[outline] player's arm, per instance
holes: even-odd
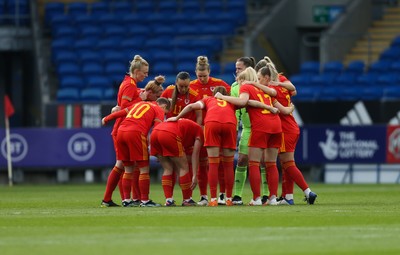
[[[224,100],[237,106],[240,108],[245,107],[247,104],[249,100],[249,94],[247,93],[242,93],[238,96],[240,97],[235,97],[223,95],[219,92],[214,95],[215,99],[216,98]]]
[[[200,125],[202,125],[203,121],[202,111],[200,110],[195,110],[196,119],[196,123]]]
[[[102,125],[104,125],[110,121],[121,117],[125,117],[127,114],[129,110],[130,109],[126,108],[121,110],[120,110],[112,113],[106,116],[102,119]]]
[[[291,102],[290,106],[284,107],[286,106],[283,106],[280,102],[279,104],[278,100],[274,100],[273,104],[282,114],[287,115],[291,114],[294,110],[294,106]]]
[[[283,82],[279,81],[271,81],[270,80],[269,85],[277,86],[280,86],[285,88],[290,91],[296,91],[296,89],[294,85],[288,80],[287,80]]]
[[[257,82],[249,81],[245,81],[244,83],[253,85],[254,86],[260,89],[265,93],[273,97],[275,97],[277,93],[275,89],[269,88],[269,87],[264,85]]]
[[[204,104],[201,100],[194,103],[192,103],[188,105],[184,108],[183,109],[177,116],[168,118],[167,121],[176,121],[180,119],[181,117],[194,110],[200,110],[204,108]]]
[[[194,189],[197,185],[198,180],[197,179],[197,173],[199,166],[199,160],[200,152],[202,145],[202,143],[200,139],[198,137],[195,141],[193,148],[193,151],[191,156],[192,168],[193,175],[192,180],[191,189],[194,190]]]
[[[274,114],[275,114],[279,113],[279,109],[275,107],[273,107],[269,105],[267,105],[261,102],[254,100],[249,100],[248,105],[254,107],[259,108],[266,109],[273,113]]]

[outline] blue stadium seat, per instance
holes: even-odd
[[[337,83],[339,85],[352,85],[356,84],[356,75],[352,73],[343,73],[341,74],[335,78],[335,83]]]
[[[139,13],[145,16],[149,15],[155,11],[155,7],[154,9],[155,3],[154,5],[153,1],[148,0],[146,1],[141,1],[136,4],[136,10],[135,8],[136,13]]]
[[[351,86],[346,86],[348,87],[344,87],[339,90],[338,89],[339,97],[342,100],[349,101],[353,101],[361,99],[362,95],[361,97],[360,89],[359,87]]]
[[[159,2],[158,8],[158,12],[161,13],[174,14],[178,13],[179,9],[179,5],[178,5],[177,1],[171,0],[165,0],[167,1],[163,1]]]
[[[98,88],[94,87],[92,88],[86,88],[81,90],[80,93],[80,100],[83,101],[93,102],[94,101],[101,101],[103,98],[103,90],[102,88]]]
[[[119,26],[115,25],[110,25],[105,27],[104,28],[104,36],[107,37],[112,37],[117,36],[121,37],[125,34],[126,30],[125,31],[124,27]]]
[[[323,70],[322,70],[324,74],[332,74],[337,75],[341,74],[342,71],[344,67],[342,62],[338,61],[328,61],[330,62],[326,62],[323,66]]]
[[[90,14],[94,16],[99,16],[110,12],[110,7],[108,3],[104,1],[99,1],[101,2],[93,2],[90,7]]]
[[[184,13],[190,14],[194,14],[198,13],[202,11],[202,8],[199,2],[200,1],[183,1],[181,5],[181,12]]]
[[[166,23],[166,19],[167,21],[171,15],[170,14],[160,13],[158,12],[154,12],[152,13],[146,17],[144,17],[146,20],[148,25],[152,26],[154,28],[158,25],[162,25]],[[170,25],[169,23],[168,25]]]
[[[96,51],[90,50],[86,50],[88,51],[84,51],[80,52],[79,57],[80,62],[82,65],[86,63],[101,63],[102,61],[102,57],[101,53],[100,53]]]
[[[52,30],[52,33],[53,37],[58,38],[73,38],[77,37],[78,33],[76,28],[74,26],[70,25],[60,25]]]
[[[54,54],[53,61],[57,65],[61,63],[76,63],[79,59],[77,54],[76,53],[76,52],[68,50],[60,50]]]
[[[103,36],[103,30],[100,26],[90,25],[83,25],[79,27],[80,33],[80,37],[83,38],[95,37],[99,38]]]
[[[173,37],[175,35],[177,28],[174,27],[170,25],[162,25],[158,24],[153,28],[153,32],[155,36],[169,36]]]
[[[233,74],[225,73],[223,74],[216,74],[211,76],[217,78],[218,78],[224,81],[229,84],[233,84],[231,83],[235,82],[235,76]],[[195,76],[191,79],[196,79],[197,77]]]
[[[398,75],[394,73],[384,73],[380,75],[378,75],[376,82],[376,83],[381,86],[389,86],[398,85]],[[400,91],[400,87],[398,87],[399,89]]]
[[[383,95],[382,100],[385,101],[396,101],[400,99],[400,91],[399,86],[397,83],[396,86],[388,86],[383,89]]]
[[[133,37],[139,36],[144,37],[148,37],[151,33],[151,32],[146,25],[145,25],[137,24],[139,25],[129,26],[126,29],[126,34],[127,32],[128,36]]]
[[[76,27],[89,26],[97,26],[97,21],[96,17],[89,14],[85,15],[81,15],[73,16],[73,20],[74,24]]]
[[[380,54],[380,60],[395,61],[399,59],[400,59],[400,47],[390,47],[386,49]]]
[[[116,100],[117,94],[115,90],[116,89],[110,88],[108,88],[104,90],[103,99],[106,100]]]
[[[217,14],[224,12],[225,8],[223,1],[219,0],[216,0],[212,1],[204,1],[204,12],[211,13],[219,13]]]
[[[139,13],[133,13],[129,15],[122,16],[121,19],[127,30],[128,30],[137,26],[147,26],[147,19],[146,19]],[[150,32],[152,31],[147,31]],[[132,25],[133,24],[135,25]]]
[[[293,85],[299,88],[300,88],[311,85],[310,84],[311,76],[309,75],[298,74],[291,76],[289,80],[291,81]]]
[[[86,86],[85,85],[84,81],[80,75],[78,76],[75,75],[69,76],[64,75],[60,77],[59,78],[60,81],[59,88],[76,88],[81,89]]]
[[[199,12],[197,13],[196,13],[191,16],[191,20],[196,24],[200,25],[201,24],[206,25],[204,26],[211,24],[216,24],[208,17],[210,17],[207,13],[203,12]]]
[[[81,74],[81,69],[79,64],[73,63],[59,63],[57,70],[58,76],[60,77],[64,75],[69,75],[80,76]]]
[[[82,69],[82,74],[87,77],[87,76],[94,75],[94,76],[99,75],[103,75],[104,73],[104,68],[102,64],[100,63],[93,62],[91,63],[87,63],[83,64]]]
[[[80,97],[79,96],[79,89],[75,88],[62,88],[57,90],[56,97],[57,101],[62,102],[75,102],[79,101]]]
[[[88,3],[84,2],[72,2],[67,5],[68,14],[71,15],[86,15],[88,12]]]
[[[391,47],[400,47],[400,35],[397,36],[393,39],[391,43]]]
[[[72,17],[67,15],[61,14],[60,15],[56,15],[52,16],[51,21],[48,21],[52,23],[48,24],[51,26],[52,31],[58,30],[57,29],[58,27],[63,26],[68,26],[73,25],[73,21]]]
[[[378,77],[378,75],[374,73],[366,73],[359,75],[356,79],[358,85],[361,86],[371,85],[375,83]]]
[[[177,50],[179,51],[175,52],[175,59],[179,64],[179,62],[190,61],[193,63],[193,68],[194,68],[198,57],[197,53],[190,50]]]
[[[173,24],[174,27],[178,27],[184,25],[189,25],[193,24],[193,21],[191,20],[192,14],[190,13],[182,12],[173,15],[169,17],[169,21]]]
[[[68,50],[73,50],[73,40],[70,38],[58,38],[60,39],[56,39],[52,40],[51,44],[52,54],[54,55],[58,53],[56,52]]]
[[[315,86],[320,86],[324,87],[328,86],[333,83],[336,76],[331,74],[321,74],[317,75],[311,76],[310,83],[310,85]]]
[[[188,50],[192,49],[192,45],[191,44],[193,40],[191,39],[180,38],[176,38],[171,41],[171,47],[177,52],[184,50]]]
[[[300,67],[300,74],[309,75],[316,75],[320,73],[320,63],[316,61],[305,61],[307,62],[303,62]]]
[[[356,60],[349,62],[349,63],[345,69],[345,72],[348,73],[352,73],[356,75],[360,75],[360,74],[364,73],[365,67],[365,63],[361,60]]]
[[[390,72],[400,74],[400,60],[396,60],[398,61],[393,62],[390,67]]]
[[[88,38],[78,39],[72,43],[73,45],[74,50],[78,52],[82,52],[90,50],[93,50],[95,45],[97,44],[98,40],[96,37],[90,37]]]
[[[225,63],[221,69],[222,73],[230,75],[236,75],[236,62],[228,62],[226,63]],[[211,65],[212,67],[212,62]],[[211,70],[212,72],[212,69]]]
[[[165,62],[157,61],[153,66],[153,70],[152,72],[157,75],[174,75],[176,71],[174,64],[169,61]]]
[[[299,101],[300,102],[306,101],[307,102],[311,102],[316,100],[319,94],[321,88],[317,87],[304,86],[298,89],[297,90],[297,94],[291,99],[295,102]]]
[[[112,36],[114,37],[109,37],[102,40],[99,40],[96,45],[96,47],[97,49],[102,51],[113,50],[120,50],[121,47],[120,47],[122,39],[122,37]]]
[[[62,2],[49,2],[44,5],[45,18],[45,23],[48,27],[49,26],[51,21],[52,21],[53,17],[57,17],[62,16],[65,14],[65,4]]]
[[[245,0],[231,0],[227,2],[226,11],[227,12],[232,13],[236,18],[237,16],[236,22],[237,20],[236,25],[240,26],[245,24],[247,20],[246,13],[246,7],[247,1]]]
[[[99,16],[97,21],[98,25],[104,28],[104,27],[113,25],[122,27],[125,25],[123,21],[120,16],[120,15],[113,13],[109,13]]]
[[[190,24],[183,24],[179,26],[178,25],[176,32],[175,32],[177,36],[197,36],[195,35],[199,33],[199,29],[201,27],[196,25]]]
[[[202,27],[201,32],[202,34],[214,36],[228,35],[232,35],[234,32],[235,28],[233,24],[229,22],[226,22],[222,23],[221,21],[221,23],[205,26]]]
[[[164,49],[155,49],[151,51],[152,57],[152,58],[157,60],[158,61],[165,62],[169,62],[173,63],[175,55],[173,51]]]
[[[105,63],[112,62],[122,62],[126,60],[126,62],[128,63],[127,61],[130,60],[134,57],[133,56],[130,58],[130,56],[125,54],[123,51],[117,50],[108,50],[103,52],[103,60]]]
[[[190,78],[194,79],[195,75],[195,62],[193,61],[185,61],[183,62],[178,62],[176,66],[177,73],[182,71],[186,71],[187,72],[193,77]]]
[[[136,37],[132,37],[126,38],[122,40],[120,45],[123,51],[124,50],[140,50],[144,49],[144,43],[146,38],[142,36],[134,36]]]
[[[132,13],[133,13],[133,3],[130,1],[115,1],[112,6],[113,12],[119,15],[128,15]]]
[[[107,62],[104,70],[106,75],[110,77],[111,77],[114,75],[121,75],[128,71],[129,66],[122,63],[120,62],[122,61],[118,61],[116,62]]]
[[[368,73],[374,73],[378,74],[378,75],[383,73],[390,69],[390,65],[391,67],[391,62],[386,60],[379,60],[374,62],[369,66]]]
[[[146,40],[145,44],[145,48],[146,47],[150,49],[161,49],[170,50],[170,49],[173,39],[172,37],[161,36],[159,37],[153,38]]]
[[[104,75],[97,75],[93,76],[88,76],[84,79],[86,79],[87,87],[92,87],[103,88],[110,88],[112,87],[112,83],[108,77]]]
[[[365,87],[361,87],[359,91],[360,91],[361,99],[364,100],[380,100],[383,96],[383,88],[379,86],[369,86]]]
[[[339,99],[340,99],[341,95],[337,88],[330,86],[325,86],[327,87],[322,87],[318,96],[318,101],[335,101]]]

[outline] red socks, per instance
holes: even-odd
[[[114,166],[108,177],[105,193],[103,199],[103,200],[108,202],[108,201],[112,200],[112,194],[118,184],[118,183],[121,178],[123,172],[124,174],[124,170],[119,168],[116,166]],[[123,196],[121,191],[121,193],[121,199]],[[122,190],[123,189],[119,190],[122,191]]]

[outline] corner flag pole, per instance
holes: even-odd
[[[7,94],[4,97],[4,101],[5,121],[6,143],[7,151],[7,160],[8,170],[9,186],[13,186],[13,182],[12,165],[11,151],[10,132],[9,117],[13,115],[14,113],[14,108]]]
[[[9,186],[13,186],[13,174],[12,165],[11,152],[11,148],[10,143],[11,145],[10,138],[10,130],[9,123],[9,119],[6,115],[5,120],[5,124],[6,140],[7,154],[7,158],[8,176]]]

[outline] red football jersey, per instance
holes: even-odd
[[[165,122],[161,123],[154,128],[154,130],[161,130],[172,133],[178,136],[182,139],[182,144],[186,152],[191,151],[196,139],[199,139],[203,144],[204,140],[203,130],[200,125],[193,121],[188,119],[182,118],[175,122]]]
[[[174,109],[171,109],[167,114],[167,118],[176,116],[181,112],[184,107],[191,103],[193,103],[201,99],[197,91],[192,90],[190,87],[187,94],[182,94],[178,93],[176,100],[176,103]],[[173,92],[175,88],[175,85],[169,85],[163,92],[161,96],[162,97],[168,98],[172,98]],[[195,121],[196,121],[196,114],[194,110],[182,117],[185,118]]]
[[[136,82],[133,78],[128,75],[125,75],[124,79],[120,85],[117,97],[117,105],[122,109],[126,108],[140,101],[139,93]],[[116,135],[118,129],[120,124],[124,118],[117,118],[113,126],[112,135]]]
[[[281,123],[279,115],[271,113],[269,110],[247,106],[247,111],[249,115],[251,123],[251,129],[254,130],[273,134],[274,133],[282,133]],[[240,88],[240,94],[245,93],[249,94],[249,99],[255,100],[271,106],[274,98],[265,93],[261,90],[252,85],[248,84],[242,84]]]
[[[299,128],[292,114],[287,115],[283,114],[280,113],[279,116],[281,120],[282,130],[282,132],[287,133],[292,133],[299,134],[300,132]],[[285,107],[290,106],[291,101],[291,97],[290,92],[285,88],[281,86],[274,86],[273,88],[277,91],[276,100]]]
[[[231,104],[224,100],[218,99],[214,97],[207,97],[202,100],[204,102],[205,106],[206,113],[205,117],[204,122],[205,123],[213,121],[213,122],[226,123],[232,123],[236,125],[237,121],[235,113],[236,107],[232,104]]]
[[[126,116],[120,124],[119,131],[129,131],[133,130],[142,132],[142,133],[147,135],[152,126],[156,126],[160,122],[155,122],[156,118],[163,122],[164,118],[164,113],[163,109],[153,102],[142,101],[133,105],[133,106],[129,107],[129,111]]]
[[[198,79],[196,79],[190,82],[190,88],[191,88],[199,93],[200,97],[203,98],[209,96],[213,96],[213,90],[218,86],[224,86],[227,90],[228,93],[230,93],[230,86],[224,81],[220,79],[212,77],[208,77],[210,78],[206,84],[202,84]]]

